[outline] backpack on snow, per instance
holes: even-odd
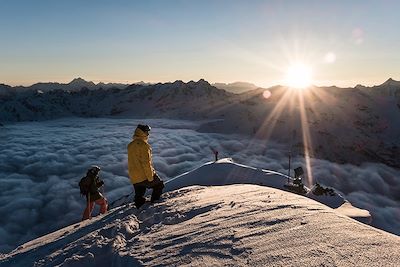
[[[89,193],[92,182],[92,178],[88,176],[82,177],[79,183],[80,193],[85,196]]]

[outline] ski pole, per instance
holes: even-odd
[[[293,140],[295,139],[296,135],[296,130],[293,130],[292,135],[292,137],[290,143],[289,157],[288,176],[288,184],[289,182],[289,177],[292,177],[290,176],[291,164],[291,157],[293,145]]]

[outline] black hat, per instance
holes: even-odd
[[[149,132],[151,129],[152,128],[148,125],[142,125],[140,124],[136,127],[139,129],[143,131],[144,132]]]
[[[90,174],[97,175],[100,171],[100,167],[95,165],[93,166],[92,167],[88,169],[87,173]]]

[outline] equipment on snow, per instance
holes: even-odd
[[[317,183],[316,183],[313,188],[312,191],[313,194],[318,196],[323,195],[332,196],[336,196],[336,192],[332,188],[324,187]]]
[[[304,171],[303,171],[302,167],[299,167],[295,169],[294,168],[295,176],[291,183],[290,180],[288,183],[284,185],[285,188],[292,192],[303,195],[307,193],[306,188],[305,190],[304,185],[302,182],[302,177],[300,176],[304,175]],[[288,180],[290,179],[288,176]]]
[[[293,144],[293,141],[296,137],[296,130],[293,130],[292,135],[292,137],[290,147],[288,158],[288,178],[287,182],[289,183],[290,181],[289,177],[291,177],[290,173],[291,167],[291,160]]]
[[[300,178],[300,176],[304,174],[304,172],[302,168],[303,167],[299,167],[294,169],[295,174],[295,178]]]

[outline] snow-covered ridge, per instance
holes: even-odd
[[[236,163],[231,158],[225,158],[214,162],[210,162],[192,171],[183,174],[167,182],[165,190],[170,191],[178,189],[183,187],[195,185],[208,186],[212,186],[238,184],[252,184],[270,187],[287,191],[289,191],[285,186],[288,182],[291,183],[293,179],[284,174],[275,171],[259,169],[252,167]],[[326,194],[318,195],[314,194],[312,189],[304,187],[306,191],[305,196],[335,209],[339,207],[341,211],[345,211],[347,216],[357,219],[363,222],[367,222],[371,221],[371,216],[369,212],[365,210],[358,209],[352,206],[341,194],[337,192],[333,195]]]
[[[91,89],[87,87],[83,87],[78,90],[43,90],[39,89],[18,91],[7,88],[11,92],[0,97],[0,121],[33,121],[75,116],[80,117],[98,117],[117,116],[134,117],[195,118],[209,117],[215,107],[222,105],[222,100],[226,100],[233,95],[212,86],[204,80],[185,83],[181,81],[170,83],[149,85],[133,84],[122,89],[117,87]],[[86,81],[74,81],[73,84],[82,84]]]
[[[215,186],[237,184],[250,184],[266,186],[287,191],[291,191],[285,185],[292,184],[293,178],[276,171],[260,169],[233,162],[232,158],[224,158],[217,161],[206,163],[191,171],[189,171],[167,181],[164,191],[172,191],[184,187],[196,185],[207,186]],[[357,216],[352,216],[348,211],[348,217],[353,217],[364,222],[370,222],[371,216],[368,211],[354,208],[338,191],[331,195],[327,194],[317,195],[313,194],[313,188],[304,187],[305,191],[302,195],[306,196],[332,208],[338,208],[345,204],[349,212],[352,207],[357,212]],[[133,197],[132,193],[112,202],[111,205],[113,207],[124,204],[128,200]]]
[[[7,255],[0,256],[0,266],[179,266],[183,265],[202,266],[316,266],[324,265],[335,266],[396,266],[400,252],[398,248],[400,244],[400,238],[355,221],[318,202],[298,195],[267,187],[252,185],[231,185],[227,186],[204,187],[198,186],[188,187],[165,193],[160,203],[148,204],[138,210],[130,203],[114,209],[103,216],[99,216],[92,220],[75,224],[22,245]]]

